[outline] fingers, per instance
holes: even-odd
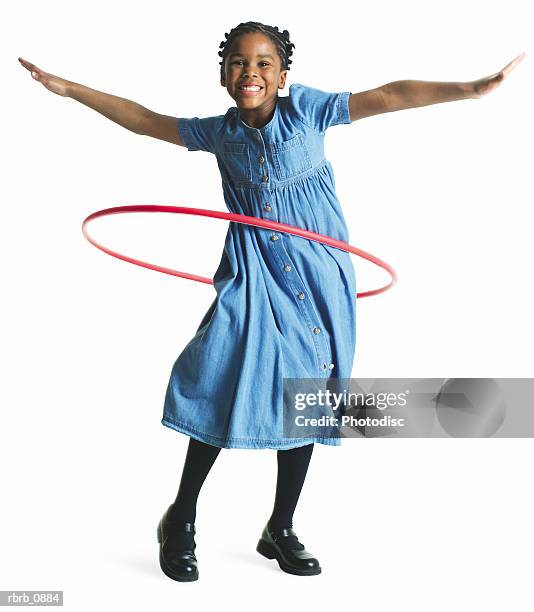
[[[36,68],[37,67],[33,64],[19,57],[18,59],[21,64],[26,68],[29,70],[32,70]]]
[[[511,72],[524,58],[526,54],[527,53],[523,52],[515,58],[509,63],[508,63],[502,71],[503,75],[505,76]]]
[[[41,70],[38,68],[33,64],[32,63],[22,59],[20,56],[18,59],[21,64],[27,69],[31,72],[31,76],[36,80],[40,80],[38,79],[42,76],[41,74]]]

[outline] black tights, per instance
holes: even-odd
[[[277,450],[277,464],[278,468],[276,490],[274,506],[268,525],[273,529],[292,526],[293,516],[302,488],[306,476],[314,445],[314,443],[286,450]],[[169,518],[173,521],[186,521],[194,523],[196,518],[196,508],[198,496],[206,477],[220,452],[221,448],[190,438],[178,493],[175,501],[172,506]]]

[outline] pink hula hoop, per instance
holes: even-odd
[[[287,233],[328,245],[359,256],[385,269],[391,276],[391,281],[386,285],[377,289],[356,293],[357,298],[367,297],[385,292],[397,282],[397,276],[395,270],[387,263],[372,255],[345,242],[327,236],[290,225],[246,215],[204,209],[175,206],[153,205],[125,205],[99,210],[89,215],[83,222],[82,231],[87,240],[97,248],[110,255],[128,262],[137,265],[161,272],[195,281],[213,285],[213,279],[156,265],[151,263],[132,258],[112,250],[100,244],[89,235],[86,227],[90,221],[99,217],[113,214],[135,212],[160,212],[195,215],[223,219],[235,222]]]

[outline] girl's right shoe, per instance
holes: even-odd
[[[163,572],[170,578],[177,581],[194,581],[198,579],[199,575],[196,556],[194,551],[196,547],[196,544],[192,538],[192,545],[184,549],[183,544],[178,546],[175,540],[173,543],[173,534],[188,532],[194,535],[196,532],[194,524],[189,522],[173,522],[168,519],[169,507],[159,522],[157,530],[157,537],[160,545],[159,558],[160,566]]]

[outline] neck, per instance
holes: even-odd
[[[238,107],[239,115],[242,121],[243,121],[249,126],[253,128],[259,129],[263,127],[271,121],[276,110],[278,98],[276,97],[268,108],[244,109]]]

